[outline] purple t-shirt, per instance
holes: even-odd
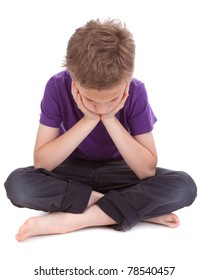
[[[47,126],[61,129],[60,130],[60,135],[64,133],[68,130],[83,117],[83,113],[79,110],[71,92],[71,79],[69,71],[65,70],[59,73],[58,73],[50,78],[46,85],[44,95],[41,104],[41,110],[40,123]],[[124,106],[116,115],[117,118],[128,132],[133,136],[146,133],[151,131],[156,120],[156,118],[149,104],[146,90],[144,84],[136,79],[132,79],[129,91],[129,95]],[[122,158],[114,143],[111,139],[102,122],[99,122],[92,132],[88,135],[69,157],[72,158],[90,160],[120,160]]]

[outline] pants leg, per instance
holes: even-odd
[[[186,173],[181,171],[174,171],[161,168],[157,168],[155,176],[140,181],[133,172],[128,168],[124,162],[116,162],[113,164],[107,165],[101,169],[100,174],[101,183],[99,188],[104,189],[104,182],[108,181],[108,185],[106,187],[108,191],[105,196],[100,199],[97,204],[100,208],[117,222],[117,225],[113,226],[116,230],[126,231],[130,229],[139,221],[166,214],[192,204],[196,197],[196,192],[197,192],[195,183],[191,177]],[[109,190],[109,181],[112,180],[111,190]],[[116,182],[121,182],[116,185],[113,184]]]
[[[8,197],[15,206],[31,208],[31,209],[40,210],[48,212],[55,212],[59,211],[64,212],[81,213],[86,209],[92,189],[91,185],[91,171],[92,169],[90,165],[83,164],[75,162],[73,165],[71,161],[65,162],[52,172],[48,172],[47,170],[39,168],[34,170],[33,166],[18,169],[12,172],[8,177],[5,183],[6,192]],[[69,179],[70,174],[74,174],[73,179]],[[78,179],[73,181],[77,177],[76,173],[80,175]],[[85,184],[84,182],[83,178],[85,178]]]
[[[158,216],[171,212],[192,204],[196,197],[196,186],[193,180],[187,173],[179,171],[174,171],[157,167],[156,175],[144,180],[139,180],[137,176],[131,171],[124,161],[112,161],[98,162],[76,161],[66,161],[51,172],[41,169],[34,169],[33,167],[21,168],[16,170],[10,174],[5,183],[7,195],[13,204],[19,207],[23,207],[50,212],[58,211],[65,212],[79,213],[83,212],[86,208],[92,189],[106,194],[96,203],[100,208],[117,222],[113,229],[125,231],[133,227],[139,221]]]

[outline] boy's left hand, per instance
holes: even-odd
[[[101,116],[101,121],[109,120],[110,119],[114,117],[117,112],[121,110],[124,106],[125,103],[127,99],[129,94],[128,91],[125,91],[121,100],[119,104],[110,112],[106,114],[101,115],[100,118]]]

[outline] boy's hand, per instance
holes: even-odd
[[[82,101],[81,94],[80,96],[79,92],[73,92],[73,96],[75,101],[76,101],[78,107],[82,112],[84,115],[84,117],[91,121],[100,121],[100,115],[99,115],[88,110],[84,105]]]
[[[127,93],[129,92],[125,91],[121,100],[119,104],[110,112],[106,114],[101,115],[101,121],[103,121],[108,120],[114,117],[117,112],[121,110],[124,106],[125,103],[127,99],[129,94]]]

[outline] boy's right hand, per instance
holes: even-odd
[[[81,94],[80,96],[79,92],[72,92],[72,94],[76,103],[78,107],[82,112],[84,115],[84,116],[87,120],[94,121],[95,121],[99,122],[101,120],[101,116],[100,115],[90,111],[85,107],[82,101]]]

